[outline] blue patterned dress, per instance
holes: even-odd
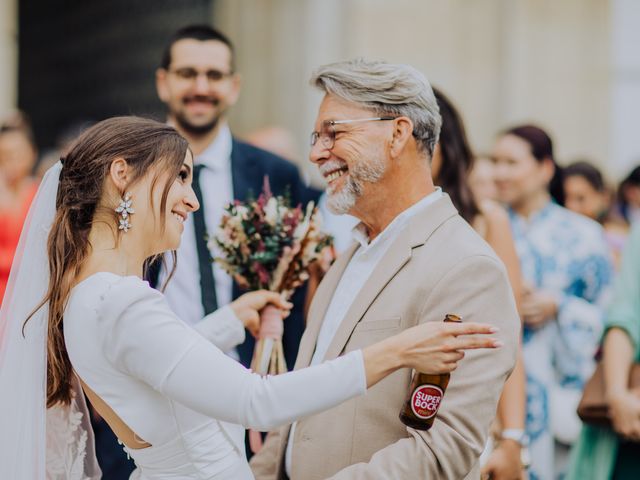
[[[530,449],[532,460],[530,480],[552,480],[557,473],[554,463],[554,438],[551,430],[552,396],[557,399],[556,393],[566,391],[576,399],[594,368],[594,357],[603,328],[603,309],[613,275],[613,268],[603,230],[599,224],[550,202],[543,209],[526,219],[509,210],[509,214],[525,285],[556,294],[558,302],[558,315],[540,328],[523,328],[523,351],[527,382],[527,431],[531,442]]]

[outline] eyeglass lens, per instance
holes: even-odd
[[[315,146],[315,145],[319,140],[324,148],[330,149],[333,147],[335,139],[335,131],[333,125],[329,122],[324,122],[321,126],[320,132],[316,131],[312,132],[311,137],[311,146]]]
[[[200,74],[200,72],[195,69],[191,68],[181,68],[174,71],[174,72],[179,78],[192,81],[196,79]],[[229,73],[222,72],[218,70],[208,70],[201,73],[207,76],[206,77],[209,82],[217,82],[230,75]]]

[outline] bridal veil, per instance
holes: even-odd
[[[25,325],[25,320],[46,294],[49,281],[47,246],[48,234],[55,216],[57,192],[62,165],[59,161],[45,175],[26,219],[15,255],[5,296],[0,309],[0,479],[69,480],[99,479],[101,475],[95,456],[93,436],[86,404],[77,377],[73,378],[73,399],[70,405],[46,409],[46,377],[48,305],[42,306]]]

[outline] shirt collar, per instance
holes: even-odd
[[[367,229],[363,222],[358,223],[352,230],[352,236],[354,240],[359,243],[361,247],[366,248],[381,242],[386,238],[393,235],[393,233],[398,231],[404,227],[411,218],[425,210],[430,205],[442,197],[443,193],[440,187],[436,187],[434,191],[426,196],[416,203],[405,210],[395,217],[393,221],[370,243]]]
[[[196,156],[195,163],[204,165],[204,166],[213,170],[220,170],[225,168],[229,165],[232,148],[232,136],[228,124],[224,123],[220,127],[219,133],[216,137],[200,155]]]

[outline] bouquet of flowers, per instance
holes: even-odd
[[[332,238],[320,232],[320,213],[311,201],[304,209],[299,205],[293,209],[286,197],[272,195],[268,181],[265,177],[264,192],[256,199],[245,202],[235,201],[227,206],[219,227],[210,244],[211,250],[218,252],[215,261],[236,280],[241,287],[250,290],[265,289],[281,293],[287,300],[292,295],[294,290],[309,278],[309,266],[320,258],[324,248],[332,245]],[[279,309],[267,306],[261,313],[261,326],[252,364],[252,370],[263,375],[283,373],[287,371],[282,348],[283,319]]]

